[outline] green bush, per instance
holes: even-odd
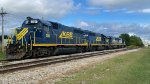
[[[130,47],[143,47],[144,45],[140,37],[133,35],[135,36],[131,36],[128,34],[121,34],[119,37],[125,40],[126,45]]]

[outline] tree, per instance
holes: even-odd
[[[7,39],[9,37],[6,35],[4,35],[4,39]],[[0,41],[2,41],[2,36],[0,34]]]
[[[130,44],[130,38],[129,34],[123,33],[125,34],[121,34],[119,37],[125,40],[126,45],[129,46]]]
[[[143,47],[144,45],[140,37],[138,37],[134,35],[135,36],[131,36],[128,34],[121,34],[119,37],[125,40],[125,42],[127,46],[132,46],[130,45],[136,46]]]
[[[131,45],[140,46],[140,47],[144,46],[144,45],[140,37],[135,36],[131,36],[130,39],[130,43]]]

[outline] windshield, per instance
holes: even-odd
[[[26,19],[25,24],[30,25],[34,24],[38,24],[38,20],[27,20]]]
[[[40,22],[37,20],[35,20],[31,19],[33,20],[28,20],[24,21],[24,24],[23,22],[22,27],[29,27],[40,28],[41,26]]]

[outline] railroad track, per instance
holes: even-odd
[[[44,58],[32,59],[25,60],[21,61],[17,61],[5,63],[1,65],[0,66],[0,73],[3,73],[10,72],[18,70],[22,70],[33,67],[41,66],[45,65],[58,63],[72,60],[84,58],[89,57],[101,55],[115,52],[124,51],[129,50],[125,48],[121,49],[107,50],[100,51],[90,52],[83,53],[73,54],[67,55],[57,56]]]

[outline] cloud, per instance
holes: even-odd
[[[144,13],[150,13],[150,8],[147,9],[139,10],[139,12]]]
[[[150,45],[150,40],[142,39],[142,40],[145,45],[146,46]]]
[[[4,7],[7,12],[14,14],[20,15],[24,16],[22,15],[31,16],[29,15],[34,16],[48,16],[52,18],[59,18],[64,16],[74,9],[75,7],[73,0],[62,0],[56,1],[58,0],[0,0],[0,7]]]
[[[79,27],[88,27],[90,25],[86,22],[84,21],[80,21],[82,22],[79,22]]]
[[[131,36],[135,36],[136,34],[132,32],[127,33]]]
[[[149,6],[150,0],[88,0],[88,4],[91,6],[98,7],[105,9],[112,10],[123,9],[127,9],[123,11],[129,11],[126,13],[132,13],[136,12],[145,13],[150,13],[150,4]]]
[[[150,8],[146,8],[148,9],[135,10],[131,10],[125,12],[127,13],[150,13]]]
[[[143,41],[145,41],[145,40],[150,42],[150,36],[149,38],[150,34],[150,25],[144,24],[131,24],[115,23],[96,23],[83,21],[85,23],[89,25],[87,26],[82,26],[81,28],[85,30],[89,30],[95,32],[103,34],[110,36],[118,36],[123,33],[127,33],[132,36],[132,35],[136,35],[142,38]],[[81,24],[82,22],[82,21],[80,22]]]
[[[89,0],[89,4],[93,6],[102,7],[102,6],[108,8],[114,8],[122,5],[122,3],[124,3],[128,1],[129,0]]]
[[[30,16],[34,18],[40,18],[44,17],[44,19],[49,20],[51,18],[58,19],[62,18],[68,14],[75,10],[77,10],[78,7],[79,9],[79,4],[76,5],[73,0],[58,0],[60,1],[54,0],[0,0],[0,9],[2,6],[7,13],[8,13],[5,18],[5,24],[6,24],[8,25],[4,25],[5,29],[5,33],[10,33],[10,28],[15,28],[21,26],[22,22],[26,19],[27,16]],[[1,34],[1,30],[0,32]],[[1,20],[0,22],[1,23]],[[0,25],[1,27],[1,24]]]

